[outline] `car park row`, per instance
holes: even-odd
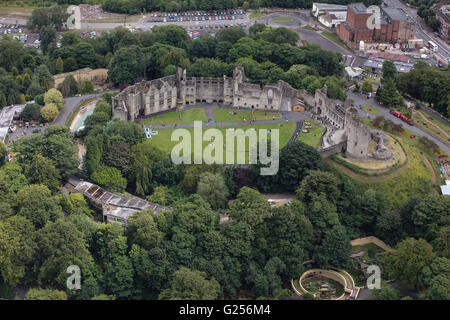
[[[245,12],[241,10],[237,10],[235,11],[218,11],[208,12],[198,11],[194,12],[174,13],[156,13],[150,14],[150,18],[146,21],[151,22],[178,22],[201,21],[209,21],[230,20],[243,19],[245,16]]]

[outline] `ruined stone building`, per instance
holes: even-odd
[[[327,85],[320,89],[316,90],[314,105],[314,110],[322,119],[327,130],[323,137],[323,145],[318,149],[327,156],[346,150],[345,151],[346,156],[358,159],[367,159],[386,160],[392,158],[392,154],[389,149],[384,145],[388,143],[387,137],[381,132],[377,130],[373,130],[363,123],[356,107],[353,106],[352,102],[348,99],[343,103],[339,100],[332,100],[327,97]],[[372,140],[375,146],[375,150],[371,153],[369,147]]]
[[[128,87],[112,99],[113,117],[131,121],[163,111],[179,108],[201,102],[214,103],[214,102],[235,107],[249,107],[257,109],[283,111],[290,111],[292,107],[299,104],[297,90],[281,80],[274,84],[267,84],[262,88],[257,84],[250,83],[245,76],[243,68],[236,67],[232,77],[223,76],[222,78],[200,77],[186,77],[186,70],[178,69],[177,74],[153,80],[140,82],[132,86]]]
[[[369,143],[372,139],[372,134],[369,128],[362,123],[357,110],[349,100],[342,102],[338,100],[332,100],[327,97],[327,86],[317,90],[314,95],[310,94],[305,90],[292,88],[289,84],[281,80],[274,84],[267,84],[262,88],[258,85],[250,82],[245,76],[243,68],[236,67],[232,77],[223,76],[222,78],[196,77],[186,77],[186,70],[178,69],[177,74],[158,79],[143,81],[128,87],[112,99],[113,117],[128,121],[144,118],[160,112],[182,109],[184,106],[199,103],[217,103],[234,107],[250,107],[258,110],[279,111],[287,111],[298,110],[297,106],[308,106],[324,119],[327,131],[323,139],[322,151],[326,154],[339,152],[345,148],[347,155],[356,158],[367,158],[369,154]]]

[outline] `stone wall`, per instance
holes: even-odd
[[[274,84],[269,82],[262,88],[258,85],[252,83],[246,79],[243,68],[236,67],[232,77],[213,78],[207,77],[186,77],[186,70],[178,69],[177,74],[162,78],[149,81],[143,81],[126,88],[112,99],[113,117],[130,121],[162,111],[174,109],[202,102],[211,103],[216,102],[237,107],[249,107],[260,110],[291,111],[293,106],[303,103],[302,95],[287,83],[281,80]],[[309,96],[308,101],[313,102]]]

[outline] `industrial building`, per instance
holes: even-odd
[[[415,22],[404,14],[400,9],[388,7],[382,8],[375,6],[371,6],[369,10],[363,3],[353,3],[348,5],[346,21],[343,22],[337,27],[336,32],[342,40],[350,46],[357,48],[362,40],[365,43],[377,43],[381,42],[388,43],[407,43],[409,39],[413,39],[415,30]]]

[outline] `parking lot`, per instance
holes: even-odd
[[[245,19],[246,15],[244,11],[240,10],[234,11],[218,11],[208,12],[198,11],[194,12],[174,13],[156,13],[150,14],[150,18],[146,22],[177,22],[214,21],[230,21],[234,20]]]
[[[19,35],[23,33],[24,31],[23,26],[21,26],[17,24],[6,24],[0,23],[0,34],[15,34]]]

